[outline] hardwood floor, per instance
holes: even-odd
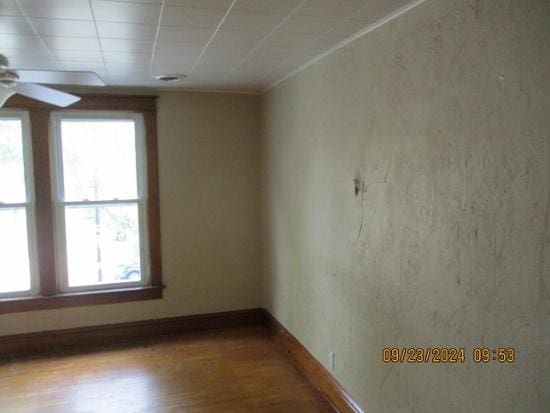
[[[291,363],[287,357],[265,333],[262,327],[256,326],[196,333],[154,341],[105,347],[16,359],[0,359],[0,413],[28,413],[87,412],[116,413],[151,412],[157,413],[172,412],[204,413],[217,412],[286,413],[333,412],[332,407],[323,397]]]

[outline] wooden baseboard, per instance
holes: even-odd
[[[0,358],[55,351],[77,350],[93,346],[132,342],[139,340],[206,330],[228,328],[250,325],[264,325],[272,339],[277,342],[290,357],[292,361],[322,393],[338,412],[345,413],[365,413],[337,381],[311,353],[265,309],[253,309],[205,314],[96,326],[5,336],[0,336]]]
[[[342,413],[364,413],[362,409],[322,364],[285,328],[265,309],[263,322],[272,338],[278,343],[291,358],[295,364],[323,394],[336,410]]]
[[[60,330],[7,336],[0,336],[0,358],[28,354],[93,346],[128,342],[160,336],[173,335],[204,330],[226,328],[261,324],[265,317],[262,309],[251,309],[249,310],[233,311],[150,320]]]

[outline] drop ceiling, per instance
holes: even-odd
[[[409,0],[138,0],[0,0],[0,52],[8,57],[13,68],[26,69],[93,70],[110,86],[165,87],[260,92],[347,39],[406,7]],[[162,83],[154,78],[159,74],[186,74],[185,78],[176,83]]]

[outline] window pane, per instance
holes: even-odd
[[[31,284],[27,232],[26,208],[0,208],[0,249],[1,253],[0,266],[0,293],[26,291],[30,290]]]
[[[7,203],[22,203],[26,202],[26,198],[24,168],[23,153],[22,124],[20,120],[8,119],[0,119],[0,202]]]
[[[135,135],[135,123],[131,120],[62,120],[61,129],[64,193],[66,201],[97,200],[130,199],[137,199],[136,158]]]
[[[127,204],[112,206],[65,206],[68,272],[68,283],[70,287],[138,281],[141,279],[138,219],[138,209],[136,204]]]

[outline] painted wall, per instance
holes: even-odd
[[[0,335],[159,318],[174,316],[259,307],[261,299],[260,287],[259,178],[259,97],[241,95],[162,92],[158,101],[158,130],[163,280],[167,286],[162,300],[156,300],[89,307],[82,307],[0,315]]]
[[[550,407],[550,248],[549,243],[550,185],[550,2],[541,0],[429,0],[396,20],[361,38],[271,90],[263,101],[264,227],[264,296],[267,307],[327,368],[329,350],[335,350],[335,375],[368,412],[544,412]],[[383,347],[438,347],[466,347],[465,364],[384,364],[380,359]],[[517,359],[512,365],[474,365],[471,352],[475,346],[516,347]],[[360,184],[357,196],[354,190],[354,178]]]

